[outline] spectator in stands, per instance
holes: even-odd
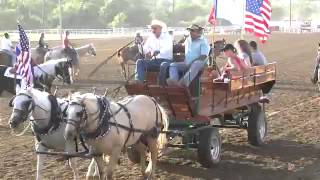
[[[247,41],[243,40],[237,40],[234,45],[234,46],[236,49],[238,53],[238,55],[240,58],[241,59],[245,62],[247,66],[251,66],[252,64],[252,56],[249,44]]]
[[[161,63],[166,62],[172,62],[173,54],[173,44],[171,36],[166,32],[164,32],[164,29],[166,29],[166,24],[158,20],[153,20],[150,26],[152,30],[152,33],[146,41],[144,45],[143,50],[144,53],[146,58],[137,60],[136,64],[136,68],[135,72],[136,74],[135,78],[137,83],[142,83],[144,80],[145,71],[148,70],[159,70]]]
[[[255,66],[259,66],[268,64],[268,63],[264,55],[258,48],[258,46],[256,42],[254,41],[252,41],[249,43],[252,50],[252,58],[253,62],[252,65]]]
[[[41,48],[47,48],[47,45],[44,40],[44,33],[41,33],[40,40],[39,38],[38,46]]]

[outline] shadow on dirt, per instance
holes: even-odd
[[[191,178],[211,179],[220,180],[265,180],[286,179],[290,177],[290,179],[301,179],[293,171],[289,171],[287,164],[302,159],[313,159],[318,158],[317,153],[320,149],[316,149],[314,145],[303,145],[292,141],[280,140],[273,140],[275,141],[270,141],[265,145],[259,148],[248,145],[243,145],[223,144],[222,161],[218,166],[211,169],[206,169],[199,166],[197,162],[197,155],[196,151],[179,150],[168,157],[168,159],[181,159],[181,162],[159,162],[160,169],[168,172],[190,177]],[[273,161],[280,162],[280,163],[273,163]]]

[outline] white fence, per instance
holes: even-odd
[[[143,28],[139,27],[141,28],[124,28],[102,29],[66,29],[71,32],[70,33],[70,39],[76,39],[97,38],[103,38],[124,37],[133,37],[139,31],[142,36],[146,36],[151,30],[148,28]],[[61,35],[66,30],[62,29],[36,29],[34,30],[25,30],[28,36],[31,41],[36,41],[40,38],[39,37],[42,32],[45,33],[46,39],[49,40],[57,40],[61,39]],[[174,32],[174,34],[179,35],[184,34],[186,31],[184,27],[173,27],[171,28]],[[12,30],[8,31],[2,31],[2,35],[4,32],[8,32],[13,40],[17,40],[18,38],[18,31],[16,30]]]
[[[77,39],[100,38],[104,38],[125,37],[132,37],[137,33],[135,32],[140,32],[142,36],[146,36],[151,30],[147,28],[135,27],[137,28],[124,28],[102,29],[67,29],[71,32],[70,39]],[[47,40],[57,40],[61,39],[61,34],[66,30],[62,29],[38,29],[34,30],[26,30],[27,35],[31,41],[36,41],[39,39],[40,33],[44,32]],[[279,27],[279,32],[290,33],[302,33],[300,27]],[[175,35],[182,35],[186,33],[185,27],[169,27],[169,29],[173,30]],[[216,33],[221,34],[232,34],[233,32],[226,31],[231,27],[216,27]],[[7,31],[2,31],[2,33],[7,32],[10,34],[13,41],[18,40],[18,31],[14,30],[14,31],[11,30]],[[311,28],[310,31],[302,31],[305,32],[320,32],[320,26],[315,28]],[[234,31],[239,31],[239,30],[240,27]]]

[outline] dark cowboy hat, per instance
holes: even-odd
[[[234,51],[232,52],[236,52],[236,48],[231,44],[226,44],[223,48],[222,50],[223,52],[229,50]]]
[[[188,30],[196,30],[200,31],[204,29],[204,28],[196,24],[194,24],[190,25],[187,29]]]

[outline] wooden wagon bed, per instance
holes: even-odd
[[[234,78],[228,82],[216,82],[208,76],[207,69],[203,71],[201,78],[195,79],[190,86],[190,88],[160,86],[156,84],[157,73],[147,73],[146,83],[144,85],[140,84],[127,84],[126,89],[129,95],[133,95],[142,94],[157,98],[161,104],[167,108],[172,116],[177,120],[185,120],[208,121],[213,117],[244,106],[259,102],[263,92],[267,93],[271,89],[275,82],[276,78],[276,63],[272,63],[267,65],[254,67],[251,68],[241,76]]]

